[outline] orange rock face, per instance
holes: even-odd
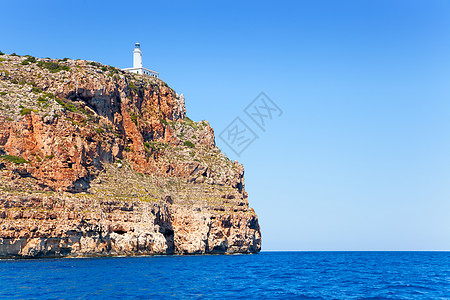
[[[187,118],[183,96],[178,95],[161,80],[123,72],[115,68],[85,61],[62,61],[37,59],[35,63],[24,64],[25,57],[3,55],[0,73],[0,257],[80,255],[227,253],[252,253],[260,251],[261,239],[257,216],[249,206],[244,186],[244,169],[239,163],[228,160],[215,145],[213,130],[206,121],[194,122]]]

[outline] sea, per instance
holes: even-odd
[[[43,259],[0,260],[0,299],[450,299],[450,252],[262,252],[258,254],[245,255],[162,256],[128,257]]]

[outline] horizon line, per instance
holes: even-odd
[[[259,252],[450,252],[450,250],[262,250]]]

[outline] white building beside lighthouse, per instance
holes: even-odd
[[[122,70],[138,74],[145,75],[158,78],[159,77],[159,73],[143,67],[142,58],[142,51],[140,48],[140,44],[136,42],[135,47],[135,48],[133,52],[133,67],[131,68],[126,68],[122,69]]]

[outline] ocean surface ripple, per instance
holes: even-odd
[[[255,255],[172,256],[62,259],[0,260],[0,298],[13,299],[161,299],[221,299],[225,298],[242,299],[254,298],[275,299],[450,299],[450,252],[263,252]]]

